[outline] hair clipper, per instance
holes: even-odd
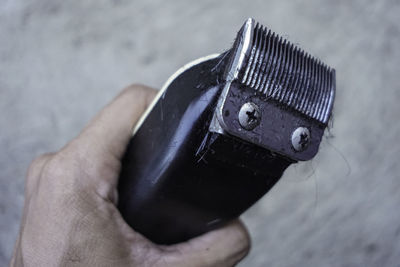
[[[167,82],[135,128],[123,160],[118,188],[119,194],[119,209],[123,217],[130,226],[154,242],[161,244],[170,244],[184,241],[216,228],[239,216],[272,188],[290,164],[311,159],[315,156],[332,111],[335,91],[335,70],[329,67],[251,19],[248,19],[238,33],[232,48],[222,54],[205,57],[188,64],[176,72]]]

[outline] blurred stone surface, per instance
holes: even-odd
[[[5,266],[10,258],[18,229],[22,210],[24,178],[27,167],[33,158],[47,151],[55,151],[76,135],[92,116],[126,85],[135,82],[143,83],[158,88],[177,68],[191,60],[212,53],[221,52],[232,44],[235,33],[247,17],[252,17],[276,31],[337,69],[337,94],[332,128],[322,144],[319,155],[310,162],[293,165],[270,193],[244,214],[243,219],[249,227],[253,240],[252,251],[241,266],[400,266],[400,144],[400,104],[400,48],[399,1],[298,1],[224,1],[161,1],[94,0],[78,1],[31,0],[1,0],[0,6],[0,266]]]

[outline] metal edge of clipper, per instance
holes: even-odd
[[[227,127],[224,123],[222,115],[222,109],[226,100],[231,84],[237,77],[242,64],[248,55],[249,50],[253,33],[252,28],[254,23],[253,19],[249,18],[244,24],[238,33],[231,52],[230,59],[225,71],[224,77],[226,82],[219,98],[215,112],[210,125],[210,131],[222,134],[225,134],[225,130]]]
[[[224,75],[226,83],[223,88],[209,128],[211,132],[234,136],[267,149],[290,159],[303,161],[313,158],[317,152],[325,129],[332,111],[335,92],[335,70],[329,67],[264,27],[250,18],[244,24],[238,33],[234,45],[230,52],[230,59]]]

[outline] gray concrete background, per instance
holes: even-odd
[[[0,222],[0,266],[6,265],[9,260],[19,225],[23,200],[23,186],[26,169],[33,158],[44,152],[56,150],[76,135],[92,116],[125,86],[133,82],[139,82],[158,88],[177,68],[193,59],[229,48],[238,29],[247,17],[253,17],[320,58],[337,69],[337,93],[333,126],[330,136],[325,139],[317,157],[309,162],[292,166],[273,190],[243,216],[253,238],[252,252],[240,266],[400,266],[400,147],[399,143],[400,89],[399,83],[400,65],[400,5],[399,1],[219,1],[152,1],[96,0],[74,1],[34,0],[1,0],[0,5]]]

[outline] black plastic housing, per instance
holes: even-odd
[[[154,242],[161,244],[170,244],[184,241],[216,228],[236,218],[264,195],[279,179],[285,170],[293,161],[273,153],[268,150],[225,134],[210,132],[209,128],[223,84],[223,72],[227,63],[224,55],[193,66],[174,79],[131,140],[123,160],[118,188],[119,194],[119,209],[123,217],[130,226]]]

